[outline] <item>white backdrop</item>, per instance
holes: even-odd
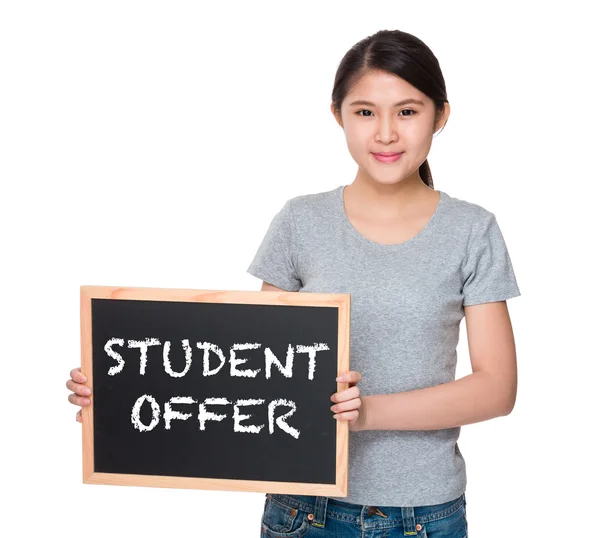
[[[179,536],[258,537],[264,494],[86,485],[82,483],[81,431],[65,385],[70,369],[80,364],[79,288],[80,284],[258,290],[261,282],[245,272],[272,217],[288,198],[351,183],[357,170],[329,108],[333,78],[341,57],[355,42],[381,29],[402,29],[422,38],[440,59],[453,112],[443,132],[435,137],[429,158],[436,188],[494,211],[508,246],[522,296],[509,301],[519,362],[519,393],[514,411],[506,417],[463,427],[459,444],[466,461],[469,532],[472,537],[592,535],[598,499],[598,445],[590,440],[598,426],[598,249],[598,68],[599,39],[589,2],[302,2],[187,2],[79,1],[29,2],[24,0],[0,5],[0,148],[2,271],[1,477],[4,495],[0,535],[29,537],[44,534],[94,537]],[[462,321],[457,378],[470,373],[465,325]]]

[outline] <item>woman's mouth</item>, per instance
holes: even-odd
[[[385,152],[383,153],[372,153],[372,154],[378,161],[386,163],[390,163],[395,161],[399,159],[402,154],[402,153]]]

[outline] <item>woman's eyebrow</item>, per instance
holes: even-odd
[[[408,98],[398,102],[392,106],[396,107],[411,103],[416,104],[423,105],[424,107],[424,102],[420,100],[412,98]],[[375,107],[376,105],[370,101],[364,100],[356,100],[349,104],[349,106],[358,105],[372,106]]]

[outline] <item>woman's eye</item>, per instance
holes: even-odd
[[[404,110],[400,111],[400,115],[407,117],[414,115],[415,111],[411,109],[402,109]],[[370,110],[363,109],[356,112],[356,114],[364,117],[368,117],[370,116],[365,116],[360,113],[365,112],[369,112],[367,113],[372,114]],[[411,112],[411,114],[402,114],[405,112]]]

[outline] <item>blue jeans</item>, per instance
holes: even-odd
[[[466,511],[466,497],[464,493],[460,497],[451,501],[435,505],[408,507],[372,506],[347,503],[321,496],[312,496],[273,494],[266,495],[261,524],[261,538],[318,538],[403,538],[407,537],[422,538],[468,538]]]

